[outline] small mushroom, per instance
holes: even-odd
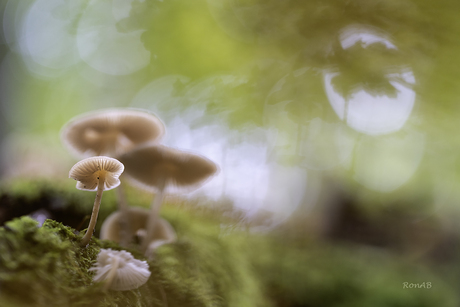
[[[105,109],[80,115],[70,120],[63,128],[61,132],[61,138],[63,142],[77,157],[82,158],[101,155],[116,157],[120,154],[128,151],[140,144],[146,142],[153,142],[158,140],[164,135],[165,131],[163,123],[154,115],[146,112],[130,109]]]
[[[125,212],[117,211],[108,216],[104,221],[101,227],[100,235],[100,239],[105,240],[110,240],[120,244],[121,240],[121,227],[120,220],[125,217],[131,226],[129,234],[128,235],[131,241],[136,235],[143,234],[139,237],[145,237],[145,230],[149,214],[149,210],[137,207],[130,207]],[[154,235],[149,245],[153,250],[164,244],[171,243],[177,240],[177,238],[174,228],[165,220],[160,217],[155,226]]]
[[[81,241],[81,246],[86,246],[89,242],[92,236],[96,223],[103,192],[105,190],[109,190],[117,187],[120,183],[119,177],[122,173],[125,167],[118,160],[108,157],[102,156],[98,156],[85,159],[75,164],[69,172],[69,178],[72,178],[78,181],[76,187],[81,190],[97,191],[90,221],[87,231]]]
[[[149,245],[154,237],[155,225],[158,221],[159,210],[164,196],[164,191],[178,190],[189,191],[199,187],[203,183],[212,175],[216,173],[218,169],[215,163],[204,157],[160,145],[147,145],[135,149],[119,157],[121,162],[126,165],[126,178],[135,184],[140,186],[149,190],[157,191],[157,193],[151,207],[147,224],[147,231],[146,236],[142,243],[141,249],[145,253]]]
[[[101,249],[98,255],[97,260],[93,267],[88,270],[92,271],[96,271],[96,275],[92,278],[94,282],[104,282],[103,290],[109,290],[123,291],[135,289],[146,283],[151,274],[149,267],[146,261],[142,261],[134,258],[131,253],[124,251],[117,251],[110,249]]]

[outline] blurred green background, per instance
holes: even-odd
[[[290,227],[293,236],[311,233],[326,237],[408,252],[416,258],[442,250],[441,259],[456,259],[452,250],[459,240],[460,163],[458,149],[460,78],[460,3],[453,0],[390,0],[380,1],[358,0],[285,0],[108,0],[86,1],[62,0],[1,0],[3,28],[1,40],[0,97],[1,177],[5,181],[20,177],[45,177],[66,182],[69,168],[76,162],[60,143],[59,131],[68,120],[81,113],[103,108],[128,107],[148,110],[158,115],[167,127],[164,144],[205,155],[221,167],[219,175],[188,197],[204,197],[223,203],[229,201],[245,212],[248,220],[263,217],[262,227]]]

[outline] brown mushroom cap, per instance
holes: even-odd
[[[78,157],[85,157],[97,155],[101,155],[116,156],[131,149],[137,145],[146,142],[153,142],[160,139],[164,135],[165,131],[163,123],[154,115],[146,112],[129,109],[105,109],[80,115],[70,120],[63,128],[61,134],[61,138],[64,144]]]
[[[146,145],[135,149],[126,153],[119,157],[120,161],[124,164],[126,169],[125,174],[127,179],[134,183],[134,184],[151,191],[157,191],[163,187],[167,192],[177,188],[181,191],[189,191],[198,187],[203,183],[211,176],[216,173],[218,169],[215,163],[208,159],[198,155],[185,152],[161,145]]]
[[[83,190],[96,191],[98,186],[99,178],[103,173],[105,178],[104,185],[104,190],[109,190],[115,188],[120,184],[120,180],[117,178],[123,173],[124,165],[117,160],[109,157],[101,156],[96,157],[90,157],[79,162],[74,165],[69,172],[69,178],[72,178],[78,181],[77,186],[76,184],[77,189]]]

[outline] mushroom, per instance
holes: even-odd
[[[121,227],[119,220],[123,218],[126,218],[131,226],[129,236],[130,240],[137,235],[145,237],[145,230],[149,214],[149,210],[143,208],[131,207],[126,212],[116,211],[107,217],[102,225],[100,233],[100,239],[105,240],[110,240],[118,243],[122,240],[120,235]],[[149,245],[153,250],[164,244],[175,242],[177,238],[174,228],[165,220],[160,217],[155,226],[154,235]]]
[[[218,168],[215,163],[204,157],[160,145],[146,145],[135,149],[119,157],[121,162],[126,166],[126,178],[136,185],[151,191],[158,191],[152,204],[147,223],[147,232],[141,247],[142,251],[146,252],[149,245],[154,237],[155,225],[158,221],[159,210],[164,196],[165,191],[170,192],[174,190],[189,191],[198,187],[212,175],[216,173]]]
[[[82,158],[101,155],[116,157],[121,154],[130,150],[141,143],[148,142],[154,142],[160,139],[164,135],[165,131],[163,123],[154,115],[146,112],[130,109],[105,109],[94,112],[83,114],[72,119],[62,128],[61,134],[61,138],[63,142],[77,157]]]
[[[82,239],[81,246],[86,246],[89,242],[92,236],[96,223],[102,196],[104,190],[109,190],[117,187],[120,183],[119,177],[122,173],[125,167],[118,160],[108,157],[102,156],[98,156],[82,160],[74,165],[69,172],[69,178],[72,178],[78,181],[76,187],[81,190],[97,191],[95,200],[89,225],[86,233]]]
[[[134,258],[131,253],[123,250],[121,251],[117,251],[110,249],[101,249],[97,257],[97,261],[89,271],[96,271],[96,275],[92,278],[94,282],[104,282],[103,290],[109,289],[118,291],[122,291],[135,289],[146,283],[151,274],[149,267],[146,261],[142,261]]]
[[[164,135],[165,131],[164,125],[159,118],[152,114],[143,111],[131,109],[104,109],[80,115],[72,119],[64,125],[61,131],[61,137],[62,141],[74,155],[80,158],[103,155],[116,158],[119,155],[127,151],[144,142],[156,142]],[[119,211],[126,211],[127,205],[123,189],[121,187],[116,190],[117,194]],[[123,223],[122,232],[129,232],[130,224],[122,219],[118,222]],[[127,235],[123,235],[122,245],[126,245]]]

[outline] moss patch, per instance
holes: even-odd
[[[168,203],[162,209],[162,215],[176,230],[179,240],[175,243],[160,247],[154,260],[148,261],[152,274],[147,284],[131,291],[102,291],[101,285],[92,283],[93,272],[87,271],[96,260],[100,248],[122,249],[113,242],[97,240],[94,236],[87,248],[79,247],[81,235],[74,229],[54,220],[46,220],[41,228],[30,217],[21,217],[8,222],[0,230],[0,307],[42,306],[100,306],[237,307],[284,307],[313,306],[317,307],[386,306],[423,307],[436,306],[451,307],[458,306],[459,300],[455,291],[456,285],[445,281],[445,276],[426,263],[414,263],[384,250],[374,250],[358,245],[340,245],[309,240],[303,236],[285,236],[275,231],[264,234],[252,234],[237,227],[239,215],[229,209],[200,207],[189,203]],[[52,188],[46,185],[25,198],[18,192],[7,194],[11,202],[19,206],[22,202],[35,203],[46,190],[50,198],[59,197],[71,208],[90,212],[94,194],[63,188]],[[113,193],[104,193],[98,225],[117,207]],[[127,194],[130,205],[148,206],[151,196],[138,193],[130,194],[129,189]],[[407,289],[402,286],[404,282],[420,284],[430,282],[431,288]],[[145,260],[142,254],[135,249],[128,249],[136,259]]]
[[[398,307],[458,306],[459,300],[455,288],[450,284],[432,268],[397,256],[386,253],[382,250],[375,250],[360,246],[356,246],[352,249],[348,246],[333,246],[312,241],[309,245],[299,246],[283,241],[264,238],[258,241],[261,246],[253,246],[253,257],[257,270],[257,274],[264,282],[266,292],[278,306],[298,306],[385,307],[391,306]],[[409,288],[404,286],[406,282],[414,285]],[[259,253],[262,249],[266,254]],[[417,284],[421,288],[414,288]]]
[[[47,220],[42,227],[37,227],[37,222],[28,217],[23,217],[9,222],[0,231],[0,269],[1,291],[0,306],[190,306],[265,306],[260,285],[251,270],[247,270],[250,261],[242,253],[242,249],[237,242],[227,243],[212,234],[207,234],[188,228],[189,236],[174,244],[160,248],[157,257],[148,263],[152,274],[147,284],[135,290],[119,292],[113,291],[103,292],[99,284],[92,284],[92,273],[88,271],[96,259],[100,248],[122,249],[114,243],[95,239],[85,249],[79,246],[81,235],[74,234],[74,230],[52,220]],[[144,260],[141,254],[135,250],[129,250],[136,258]]]
[[[92,261],[97,255],[99,248],[93,245],[86,249],[78,249],[78,237],[69,229],[54,221],[49,220],[41,227],[37,227],[37,222],[28,217],[23,217],[7,223],[5,227],[0,230],[0,266],[2,270],[0,276],[1,282],[2,300],[5,296],[10,303],[14,302],[14,306],[55,306],[59,305],[63,306],[70,305],[77,301],[82,301],[79,296],[87,292],[91,283],[91,278],[87,271]]]

